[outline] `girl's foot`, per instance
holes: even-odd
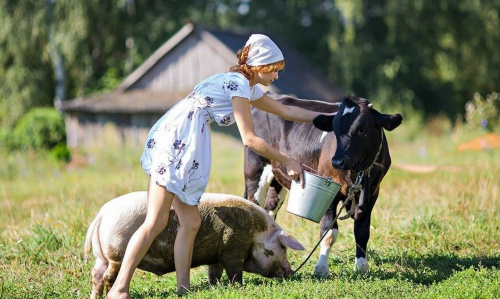
[[[106,299],[132,299],[128,293],[117,292],[115,291],[111,291],[106,295]]]

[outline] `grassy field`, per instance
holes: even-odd
[[[499,196],[500,150],[472,151],[457,151],[458,145],[479,134],[437,125],[418,132],[411,132],[403,126],[394,131],[387,133],[394,164],[383,182],[379,199],[374,211],[369,249],[370,273],[363,275],[353,272],[354,244],[351,219],[341,222],[338,242],[334,245],[330,259],[331,276],[327,278],[317,278],[312,275],[317,256],[317,251],[298,274],[288,279],[268,279],[245,273],[243,286],[232,286],[225,280],[218,286],[208,285],[204,266],[192,270],[192,292],[185,298],[498,298],[500,291],[500,237]],[[79,153],[77,164],[70,168],[43,155],[34,153],[2,154],[0,160],[0,298],[88,298],[91,288],[90,272],[94,262],[83,263],[83,244],[87,227],[103,203],[116,196],[132,191],[145,189],[147,180],[138,163],[140,151],[123,149],[118,152],[101,148]],[[213,134],[214,166],[208,191],[241,195],[243,191],[242,164],[242,145],[234,139],[221,134]],[[319,225],[290,214],[283,208],[276,221],[303,243],[307,250],[290,252],[292,267],[297,268],[318,241]],[[133,298],[164,298],[176,295],[175,273],[159,277],[139,270],[134,277],[132,291]]]

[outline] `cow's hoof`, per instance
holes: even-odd
[[[364,274],[368,272],[369,266],[368,261],[366,258],[362,257],[360,258],[356,258],[354,266],[354,271],[358,271]]]
[[[318,277],[322,277],[325,278],[329,276],[329,270],[328,265],[323,265],[317,264],[314,271],[314,276]]]

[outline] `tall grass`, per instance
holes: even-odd
[[[499,196],[500,150],[457,152],[457,145],[482,133],[467,131],[440,120],[423,129],[401,127],[387,134],[394,165],[383,181],[379,198],[373,214],[369,248],[370,272],[364,276],[352,271],[355,247],[351,219],[339,223],[340,234],[329,259],[331,274],[329,278],[317,278],[312,275],[317,257],[317,252],[298,274],[288,279],[267,279],[245,272],[243,286],[231,286],[226,279],[218,286],[208,285],[204,266],[191,270],[194,289],[186,298],[268,298],[468,298],[496,298],[500,291],[500,237]],[[147,188],[147,178],[139,166],[140,151],[131,149],[95,148],[78,153],[76,166],[69,168],[43,154],[32,152],[3,155],[0,159],[0,298],[86,298],[90,293],[92,263],[83,263],[83,244],[87,227],[103,203],[121,194]],[[213,133],[214,156],[213,169],[207,191],[243,195],[243,148],[240,142],[225,135]],[[293,269],[302,262],[319,239],[319,225],[287,213],[283,207],[276,220],[306,246],[306,251],[289,251]],[[133,298],[162,298],[175,296],[175,274],[168,274],[161,277],[137,270],[132,285]],[[421,132],[409,137],[407,130]],[[411,169],[408,165],[425,167]]]

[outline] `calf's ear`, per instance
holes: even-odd
[[[391,131],[398,127],[402,122],[403,117],[399,114],[393,114],[395,115],[387,114],[382,114],[378,113],[377,117],[376,117],[378,124],[388,131]]]
[[[315,127],[323,131],[329,132],[333,131],[333,123],[334,115],[319,115],[313,119],[313,123]]]
[[[278,237],[279,240],[282,245],[290,248],[296,250],[304,250],[304,247],[293,237],[284,231],[281,231]]]

